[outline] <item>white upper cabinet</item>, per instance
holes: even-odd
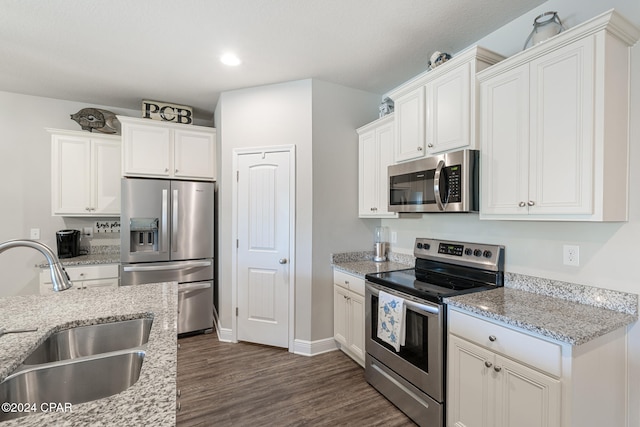
[[[394,115],[390,114],[358,129],[359,139],[359,218],[395,218],[399,214],[388,211],[388,188],[387,169],[389,165],[393,163]]]
[[[390,92],[388,96],[394,101],[395,113],[395,162],[399,162],[421,158],[433,154],[464,148],[477,148],[476,121],[477,86],[475,77],[476,73],[500,61],[503,57],[480,47],[474,46],[457,55],[445,63],[432,70],[423,73]]]
[[[122,154],[123,176],[138,176],[162,178],[172,178],[202,180],[216,180],[216,129],[191,125],[183,125],[150,120],[118,116],[122,124],[123,149]]]
[[[569,220],[592,221],[627,221],[629,96],[629,47],[640,35],[639,31],[614,12],[607,12],[478,74],[481,102],[481,219]]]
[[[93,134],[88,132],[48,129],[52,136],[52,214],[63,216],[120,216],[120,167],[121,145],[119,136]]]

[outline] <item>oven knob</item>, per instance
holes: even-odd
[[[416,245],[418,249],[422,249],[423,248],[423,244],[421,243],[417,243],[417,245]]]
[[[474,256],[478,257],[482,256],[482,250],[478,249],[475,249],[473,253],[474,255]]]
[[[430,244],[426,243],[424,245],[423,243],[423,247],[425,250],[429,250],[430,248]]]
[[[483,256],[486,258],[491,258],[492,254],[492,252],[488,250],[486,250],[483,252]]]
[[[473,254],[473,250],[470,248],[466,248],[464,252],[466,254],[464,255],[471,256]]]

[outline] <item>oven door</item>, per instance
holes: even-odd
[[[367,354],[373,357],[438,402],[444,402],[444,388],[443,384],[444,372],[444,306],[420,300],[416,298],[367,281],[365,293],[366,300],[365,305],[366,321],[365,326],[366,337],[365,346]],[[378,309],[378,295],[380,290],[404,299],[406,310],[405,326],[406,334],[405,345],[397,352],[389,345],[377,337]]]

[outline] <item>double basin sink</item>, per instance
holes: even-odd
[[[0,412],[0,421],[48,410],[52,404],[71,405],[96,400],[120,393],[136,383],[139,378],[152,323],[152,318],[139,318],[137,319],[70,328],[52,334],[27,357],[19,367],[0,383],[0,402],[14,404],[18,410],[14,412]]]

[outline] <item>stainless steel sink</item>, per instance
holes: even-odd
[[[137,319],[72,328],[55,333],[49,337],[28,356],[23,362],[23,367],[70,359],[74,359],[98,354],[138,347],[147,343],[152,323],[152,318],[142,318]]]
[[[137,349],[55,363],[48,365],[35,366],[15,372],[6,378],[0,385],[0,402],[20,404],[28,403],[39,413],[42,409],[42,405],[49,407],[55,403],[65,405],[82,403],[107,397],[121,392],[135,384],[139,377],[145,354],[143,350]],[[11,419],[30,414],[31,412],[10,413],[0,411],[0,421]]]

